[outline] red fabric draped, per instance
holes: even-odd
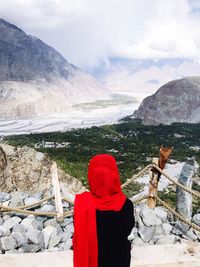
[[[74,267],[98,267],[98,244],[96,224],[96,209],[101,210],[110,210],[119,211],[122,207],[125,202],[126,197],[121,190],[120,178],[117,166],[115,159],[111,155],[105,154],[101,154],[93,157],[90,161],[88,169],[88,179],[90,190],[90,192],[85,192],[81,194],[77,194],[75,198],[74,209],[74,234],[73,239],[74,261]]]

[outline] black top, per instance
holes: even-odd
[[[130,267],[130,256],[131,244],[127,238],[131,232],[135,222],[133,211],[133,203],[128,199],[126,199],[125,203],[120,211],[96,211],[97,225],[98,249],[98,267]]]

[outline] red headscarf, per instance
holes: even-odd
[[[90,190],[90,192],[85,192],[81,194],[77,194],[75,198],[74,209],[74,234],[73,239],[74,261],[74,267],[98,267],[98,246],[96,222],[96,209],[101,210],[110,210],[119,211],[122,207],[125,202],[126,197],[121,190],[120,179],[118,170],[117,165],[115,159],[111,155],[105,154],[101,154],[93,157],[90,161],[88,171],[88,179]]]

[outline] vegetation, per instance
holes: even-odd
[[[6,137],[5,141],[14,146],[27,146],[31,147],[42,146],[37,149],[46,153],[53,159],[56,160],[59,165],[70,174],[80,179],[87,186],[87,169],[88,163],[92,156],[101,153],[110,153],[116,158],[121,176],[122,183],[124,182],[140,169],[147,165],[151,161],[152,157],[158,157],[160,145],[174,147],[172,158],[179,161],[184,161],[189,157],[194,157],[200,164],[200,150],[194,148],[199,146],[200,134],[200,124],[178,123],[174,123],[171,125],[163,125],[161,124],[157,126],[143,125],[140,120],[127,117],[118,124],[87,128],[88,129],[76,129],[66,132],[60,132],[12,136]],[[136,182],[131,189],[127,189],[127,193],[139,191],[140,187]],[[172,203],[174,197],[173,193],[167,194],[163,193],[164,198],[168,198]],[[45,147],[48,141],[54,144],[54,147]],[[65,147],[58,147],[62,143],[66,144]]]

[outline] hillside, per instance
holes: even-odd
[[[172,81],[164,85],[154,94],[144,99],[137,111],[134,112],[135,118],[140,118],[144,124],[152,124],[154,125],[162,123],[163,124],[170,124],[174,122],[186,122],[195,123],[200,122],[200,77],[199,76],[195,77],[189,77],[182,79]]]
[[[85,73],[75,66],[67,62],[67,60],[54,49],[35,37],[28,35],[16,26],[9,23],[0,18],[0,107],[0,113],[1,119],[14,118],[26,118],[43,114],[60,113],[66,112],[73,104],[91,102],[96,100],[109,98],[109,91],[91,75]]]
[[[27,147],[15,147],[4,144],[0,144],[0,191],[8,192],[19,191],[24,191],[28,193],[35,193],[41,191],[46,194],[52,185],[52,179],[50,170],[52,163],[50,159],[46,154],[39,152],[34,149]],[[80,182],[80,181],[64,172],[60,167],[58,170],[59,177],[69,191],[70,193],[75,193],[85,189]]]

